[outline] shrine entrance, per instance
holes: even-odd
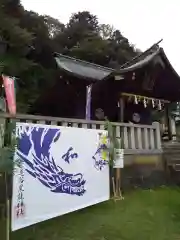
[[[171,140],[175,134],[174,119],[172,116],[170,109],[172,104],[175,104],[180,101],[180,78],[171,65],[166,56],[163,49],[156,44],[151,47],[151,48],[123,66],[118,70],[114,71],[101,81],[94,84],[92,88],[92,118],[98,120],[94,114],[99,107],[104,111],[104,115],[111,121],[116,122],[121,122],[137,124],[150,125],[154,122],[158,122],[161,123],[161,135],[163,139]]]

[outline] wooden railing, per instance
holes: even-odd
[[[158,122],[151,125],[143,125],[124,123],[113,123],[113,125],[116,130],[116,137],[123,139],[125,153],[129,154],[142,153],[161,153],[161,146],[160,127]],[[13,119],[9,114],[2,114],[1,112],[0,117],[1,123],[3,123],[7,117],[18,122],[35,123],[42,124],[62,126],[73,127],[93,129],[104,129],[104,122],[98,121],[88,121],[80,119],[74,119],[51,117],[32,115],[17,114]]]

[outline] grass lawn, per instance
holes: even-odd
[[[125,200],[116,202],[110,201],[70,214],[41,223],[35,226],[26,228],[22,230],[12,233],[11,240],[118,240],[166,240],[164,239],[173,240],[180,240],[180,189],[161,188],[156,190],[137,190],[131,193],[125,194]],[[0,232],[2,232],[2,222]],[[2,240],[2,233],[0,238]]]

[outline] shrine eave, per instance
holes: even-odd
[[[121,81],[116,81],[122,86],[126,87],[126,91],[129,91],[129,93],[143,94],[147,94],[152,97],[159,98],[159,97],[168,100],[172,102],[180,101],[180,77],[175,70],[168,59],[163,49],[156,45],[154,46],[143,53],[139,56],[136,57],[130,61],[126,63],[118,70],[116,70],[109,74],[104,80],[112,79],[117,80],[122,80],[118,77],[124,78],[125,82]],[[151,79],[151,82],[154,82],[155,86],[150,91],[144,88],[143,84],[146,80],[144,79]]]
[[[157,46],[155,49],[150,49],[141,54],[140,56],[133,59],[125,64],[126,65],[121,66],[119,70],[117,70],[113,71],[110,75],[122,75],[129,72],[135,71],[144,67],[152,63],[157,63],[161,64],[163,68],[167,68],[171,71],[172,77],[178,79],[180,85],[180,77],[171,64],[164,51],[163,48],[161,48]]]
[[[108,75],[114,71],[114,69],[109,68],[105,67],[95,64],[78,59],[60,54],[56,52],[55,57],[55,58],[58,68],[62,71],[70,75],[76,76],[76,77],[89,80],[92,81],[98,81],[103,79],[108,76]]]

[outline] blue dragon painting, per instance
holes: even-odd
[[[52,144],[57,142],[61,135],[61,130],[59,129],[47,127],[26,125],[21,124],[17,126],[17,132],[18,144],[16,153],[19,158],[23,160],[24,169],[34,178],[40,182],[52,192],[57,193],[61,193],[79,196],[83,196],[86,191],[85,186],[86,181],[85,181],[82,173],[68,173],[64,171],[61,167],[57,165],[51,153],[51,148]],[[71,153],[71,157],[79,157],[76,153],[73,156]],[[67,161],[69,164],[71,162]]]

